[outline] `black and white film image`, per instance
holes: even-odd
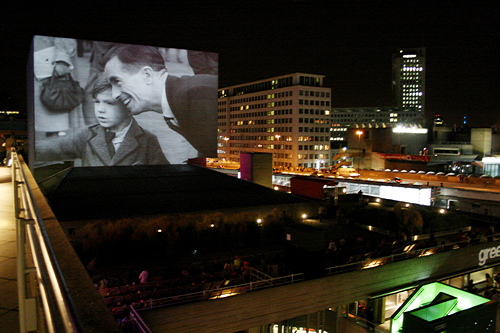
[[[218,57],[216,53],[137,45],[44,36],[34,36],[32,48],[33,64],[32,72],[33,92],[32,101],[34,113],[35,149],[35,168],[53,162],[74,161],[74,166],[110,166],[131,165],[182,164],[193,158],[215,157],[217,152],[217,111]]]

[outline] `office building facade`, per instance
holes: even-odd
[[[219,89],[218,104],[218,160],[229,165],[239,165],[240,159],[240,153],[273,153],[273,168],[280,169],[301,167],[306,168],[319,168],[330,163],[330,132],[331,88],[323,86],[324,75],[295,73],[223,88]]]
[[[407,49],[399,49],[393,53],[392,60],[392,77],[393,99],[393,106],[401,108],[415,108],[419,110],[424,114],[425,108],[425,94],[426,54],[426,48],[409,48]]]

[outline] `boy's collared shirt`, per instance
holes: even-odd
[[[131,126],[132,122],[132,119],[130,119],[130,121],[128,125],[123,129],[121,131],[115,132],[115,136],[112,141],[115,151],[115,152],[118,151],[119,148]]]

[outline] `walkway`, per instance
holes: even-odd
[[[16,259],[16,232],[12,183],[11,178],[11,169],[6,167],[0,167],[0,263],[0,326],[4,332],[19,332],[19,320],[18,305]]]

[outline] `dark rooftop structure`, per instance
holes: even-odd
[[[97,219],[118,218],[162,214],[170,214],[210,210],[276,205],[299,204],[308,203],[306,199],[277,191],[205,168],[191,165],[159,165],[155,166],[131,166],[70,168],[55,189],[47,195],[51,207],[59,221],[92,220]]]

